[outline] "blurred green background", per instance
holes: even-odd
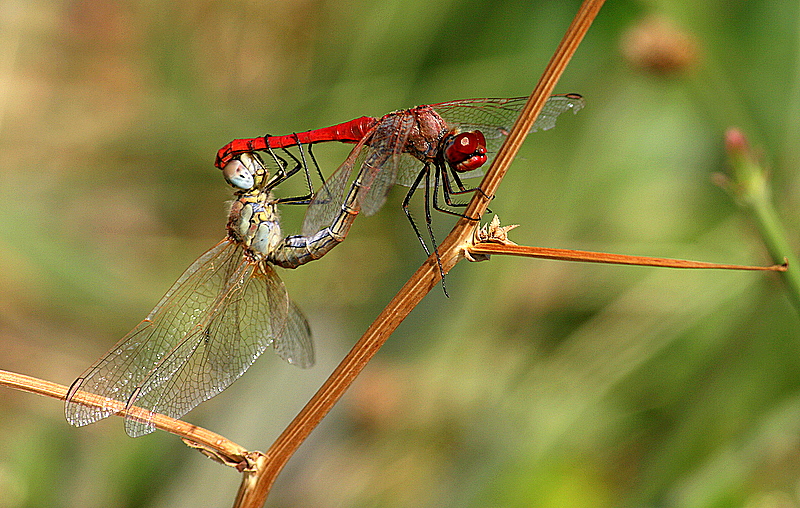
[[[190,262],[224,236],[224,202],[232,194],[212,164],[217,149],[235,137],[290,133],[421,104],[464,98],[527,95],[531,90],[578,7],[578,1],[181,1],[177,2],[0,0],[0,368],[67,384],[144,317]],[[487,263],[460,263],[448,277],[449,300],[437,289],[415,310],[281,474],[266,506],[499,507],[800,506],[800,340],[797,317],[777,277],[758,273],[710,272],[577,264],[497,256]],[[521,223],[511,238],[522,244],[738,263],[770,263],[753,224],[711,178],[726,168],[722,134],[730,125],[742,127],[771,169],[777,206],[790,232],[798,225],[800,170],[800,10],[796,1],[614,1],[607,2],[555,91],[582,93],[589,104],[578,116],[563,116],[555,130],[531,135],[491,206],[505,224]],[[133,440],[117,418],[76,430],[65,422],[60,402],[2,388],[0,395],[0,507],[191,507],[232,505],[240,477],[161,432]],[[186,417],[251,449],[266,449],[425,256],[399,208],[404,191],[396,188],[380,214],[358,218],[347,240],[320,261],[279,274],[310,320],[317,344],[318,365],[304,372],[267,353],[232,387]],[[327,174],[344,158],[347,147],[318,147],[316,155]],[[285,207],[286,229],[297,230],[303,208]],[[436,229],[442,238],[454,219],[439,214]]]

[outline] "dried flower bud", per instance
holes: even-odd
[[[697,55],[696,45],[690,36],[676,27],[669,21],[660,17],[648,17],[641,20],[632,27],[622,36],[621,49],[626,60],[633,65],[647,71],[660,74],[672,74],[684,71],[696,61]]]

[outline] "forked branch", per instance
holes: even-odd
[[[273,444],[266,454],[268,458],[263,473],[254,473],[241,486],[235,507],[261,507],[275,479],[291,456],[341,397],[367,363],[410,312],[440,280],[440,271],[435,257],[431,256],[412,276],[380,314],[309,402]],[[565,68],[603,4],[605,0],[585,0],[563,38],[522,112],[481,183],[482,192],[475,193],[465,212],[466,217],[480,217],[486,209],[490,198],[494,193]],[[462,217],[439,247],[443,271],[447,273],[464,256],[463,245],[473,232],[474,222]]]

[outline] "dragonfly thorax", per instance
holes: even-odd
[[[244,245],[251,254],[257,259],[264,258],[274,251],[277,245],[282,241],[282,236],[275,201],[270,192],[255,192],[242,195],[232,204],[227,227],[229,237],[235,241]]]
[[[450,130],[444,119],[430,106],[419,106],[406,111],[413,117],[413,126],[409,129],[405,149],[404,150],[422,162],[428,162],[435,159],[442,139]]]

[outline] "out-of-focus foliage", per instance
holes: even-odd
[[[577,1],[187,1],[177,2],[4,0],[0,5],[0,367],[67,384],[144,316],[185,267],[224,234],[224,201],[232,194],[212,164],[216,150],[235,137],[290,133],[420,104],[461,98],[528,95],[577,8]],[[797,318],[775,277],[758,273],[702,272],[575,264],[497,257],[486,263],[458,265],[448,278],[450,299],[435,290],[399,329],[343,401],[313,434],[278,480],[267,506],[507,507],[732,506],[797,506],[800,445],[800,337]],[[723,131],[733,124],[745,130],[772,168],[775,200],[789,228],[797,227],[800,138],[797,2],[779,1],[608,1],[555,91],[585,94],[588,105],[579,115],[562,117],[556,129],[531,136],[491,206],[505,223],[520,223],[511,238],[525,244],[737,263],[768,263],[755,230],[726,193],[711,183],[711,174],[724,170]],[[78,430],[67,425],[57,401],[0,389],[0,507],[117,506],[225,506],[231,504],[240,477],[160,432],[133,441],[116,418]],[[358,219],[347,240],[322,260],[280,275],[311,321],[320,360],[314,370],[300,371],[267,353],[239,382],[189,415],[188,420],[213,429],[251,449],[265,449],[425,256],[399,210],[403,189],[396,189],[380,214]],[[327,174],[345,157],[346,147],[318,147],[316,155]],[[296,228],[304,211],[286,207],[287,229]],[[453,217],[434,217],[441,238]]]

